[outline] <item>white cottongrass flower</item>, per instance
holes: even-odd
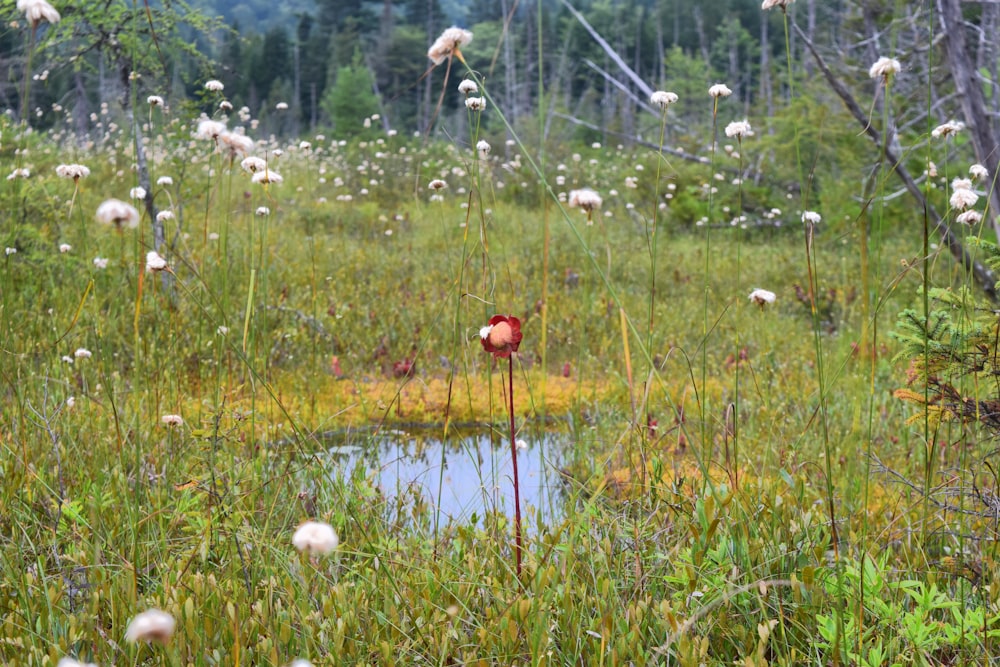
[[[982,220],[982,216],[978,211],[970,209],[960,214],[956,217],[956,221],[961,224],[972,225],[978,224]]]
[[[774,303],[776,299],[775,293],[768,290],[758,288],[753,290],[749,295],[750,302],[760,306],[762,310],[765,305]]]
[[[171,427],[178,426],[182,426],[184,422],[183,418],[179,415],[175,414],[165,414],[161,416],[161,422],[166,426]]]
[[[270,216],[270,209],[265,206],[259,206],[255,212],[257,216]]]
[[[222,82],[213,79],[205,82],[204,87],[207,90],[213,92],[220,92],[224,89],[224,85]]]
[[[989,170],[981,164],[976,163],[970,166],[969,173],[972,178],[976,180],[985,180],[989,178]]]
[[[669,105],[677,102],[679,98],[675,93],[661,90],[653,93],[650,98],[650,102],[655,106],[657,106],[662,110],[666,110]]]
[[[899,73],[901,69],[901,64],[896,58],[881,57],[870,67],[869,74],[871,78],[876,79],[880,78],[887,79],[891,76]]]
[[[146,258],[146,270],[149,272],[158,272],[166,270],[169,267],[167,262],[157,251],[148,251]]]
[[[307,521],[300,526],[293,535],[292,540],[293,545],[297,550],[314,555],[325,555],[336,549],[339,544],[339,539],[333,528],[329,524],[313,521]]]
[[[71,251],[72,250],[72,246],[71,245],[66,243],[63,243],[59,245],[59,252],[62,253],[67,253]]]
[[[222,100],[219,104],[218,108],[224,112],[228,113],[228,112],[232,111],[233,107],[232,103],[227,100]]]
[[[196,139],[215,140],[226,131],[226,125],[221,122],[208,119],[200,120],[194,135]]]
[[[106,269],[109,263],[109,259],[100,257],[94,257],[93,263],[96,268],[101,270]]]
[[[175,218],[174,213],[170,210],[163,210],[158,212],[156,216],[156,220],[161,223]]]
[[[431,46],[427,53],[428,57],[435,65],[439,65],[452,55],[461,53],[460,48],[470,43],[473,38],[473,32],[453,26],[444,31]]]
[[[458,88],[459,92],[460,92],[467,96],[474,94],[478,92],[478,86],[476,82],[470,79],[464,79],[459,83]]]
[[[7,180],[14,180],[18,178],[28,178],[30,175],[30,170],[26,168],[16,168],[7,176]]]
[[[245,135],[234,132],[225,131],[218,135],[218,141],[219,149],[232,160],[245,155],[254,147],[254,141]]]
[[[294,660],[290,663],[289,663],[288,667],[313,667],[312,663],[308,660],[299,658]]]
[[[150,609],[135,616],[130,622],[126,630],[125,639],[133,643],[143,641],[165,644],[169,642],[175,630],[175,620],[169,613],[156,609]]]
[[[801,219],[803,223],[818,224],[821,222],[821,215],[814,211],[806,211],[802,213]]]
[[[955,134],[965,129],[965,124],[959,121],[950,120],[934,128],[931,132],[931,136],[934,138],[940,138]]]
[[[81,178],[89,176],[90,172],[89,168],[80,164],[60,164],[55,169],[57,176],[69,179],[78,180]]]
[[[428,188],[432,190],[437,191],[446,188],[447,184],[444,180],[440,179],[434,179],[428,184]]]
[[[5,255],[10,256],[15,254],[18,252],[16,247],[6,247],[5,250]]]
[[[465,100],[465,104],[468,109],[474,111],[481,111],[485,110],[486,106],[486,101],[484,97],[469,97]]]
[[[978,201],[979,197],[975,192],[970,189],[964,188],[960,188],[953,191],[950,200],[951,207],[960,210],[968,209],[974,206]]]
[[[159,106],[161,107],[164,106],[164,99],[160,96],[155,95],[151,95],[147,97],[147,104],[154,107]]]
[[[278,173],[272,170],[265,169],[264,171],[255,172],[252,177],[252,182],[259,184],[277,184],[283,182],[283,177]]]
[[[99,206],[96,213],[96,218],[100,223],[113,225],[116,229],[120,230],[126,227],[131,228],[135,228],[139,225],[140,215],[138,211],[134,206],[116,199],[108,199]]]
[[[92,352],[85,348],[77,348],[74,353],[74,357],[77,359],[88,358],[88,359],[92,357]]]
[[[18,11],[23,12],[27,20],[34,24],[45,21],[51,24],[59,23],[61,17],[59,13],[50,3],[45,0],[17,0],[16,6]]]
[[[86,663],[67,657],[63,657],[58,662],[56,667],[97,667],[96,663]],[[67,407],[71,407],[67,399]]]
[[[250,156],[243,159],[240,164],[245,171],[252,173],[265,170],[267,166],[267,164],[265,160],[259,157],[254,156]]]
[[[164,186],[170,186],[174,184],[172,177],[168,176],[160,176],[157,180],[157,185]]]
[[[491,151],[491,146],[488,142],[484,140],[480,140],[476,146],[480,159],[486,159],[489,155]]]
[[[972,189],[972,184],[971,179],[960,178],[956,178],[952,180],[951,186],[953,190],[959,190],[963,189],[970,190]]]
[[[711,86],[708,91],[709,95],[714,98],[727,97],[732,94],[732,90],[725,84],[719,83]]]
[[[275,109],[281,111],[287,110],[290,106],[285,102],[280,102],[275,105]]]
[[[146,189],[140,186],[130,188],[130,198],[138,200],[144,200],[147,194]]]
[[[780,7],[784,11],[786,11],[788,6],[795,0],[763,0],[761,7],[762,10],[769,10],[776,7]]]
[[[568,199],[569,206],[574,207],[578,207],[590,214],[592,211],[601,207],[603,200],[597,192],[589,188],[584,188],[570,191]]]
[[[742,121],[735,121],[728,124],[725,129],[726,136],[741,139],[748,136],[753,136],[753,132],[748,120]]]

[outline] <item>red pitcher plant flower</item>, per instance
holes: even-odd
[[[480,330],[481,342],[486,352],[493,354],[495,358],[509,358],[512,352],[516,352],[522,339],[522,334],[520,330],[520,320],[514,316],[495,315],[489,320],[489,324]]]

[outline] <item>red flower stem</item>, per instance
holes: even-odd
[[[515,513],[515,558],[517,576],[520,580],[522,568],[522,542],[521,519],[519,496],[519,483],[516,442],[515,437],[515,420],[513,390],[513,355],[508,355],[509,363],[509,404],[510,438],[513,468],[513,478]]]

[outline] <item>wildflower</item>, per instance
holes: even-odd
[[[275,184],[283,182],[283,177],[278,173],[274,171],[265,169],[264,171],[260,171],[253,174],[252,181],[253,183],[264,184]]]
[[[956,217],[956,221],[961,224],[972,225],[978,224],[982,220],[982,216],[979,212],[970,209],[960,214]]]
[[[123,227],[135,228],[139,225],[140,215],[136,208],[129,204],[116,199],[108,199],[99,206],[96,213],[96,219],[103,224],[110,224],[120,231]]]
[[[709,95],[714,98],[727,97],[732,94],[732,90],[727,85],[719,83],[721,84],[715,84],[710,87],[708,91]]]
[[[447,187],[447,183],[443,180],[439,179],[434,179],[428,184],[428,188],[432,190],[437,191],[443,189]]]
[[[206,119],[199,122],[197,129],[194,136],[198,139],[208,139],[215,140],[226,131],[226,125],[222,122]]]
[[[253,140],[244,135],[233,132],[226,131],[221,133],[218,137],[218,141],[220,150],[229,157],[230,160],[234,160],[238,157],[244,155],[253,148]]]
[[[290,107],[287,103],[283,102],[280,102],[275,105],[276,110],[282,111],[286,110]]]
[[[173,635],[175,627],[175,619],[169,614],[157,609],[150,609],[135,616],[130,622],[126,630],[125,639],[131,642],[145,641],[166,644]]]
[[[479,331],[481,342],[485,351],[494,355],[494,358],[509,358],[512,352],[516,352],[522,339],[522,334],[520,330],[520,320],[514,316],[495,315],[489,320],[489,324]]]
[[[228,112],[232,111],[233,107],[232,103],[227,100],[222,100],[219,104],[219,109],[224,112]]]
[[[180,415],[174,414],[165,414],[161,416],[161,422],[165,425],[170,427],[183,425],[184,421]]]
[[[977,194],[970,189],[964,188],[955,189],[950,199],[950,203],[951,207],[960,210],[964,210],[970,208],[976,204],[979,198]]]
[[[436,65],[440,65],[446,59],[453,55],[457,55],[461,58],[461,47],[465,46],[471,42],[473,38],[473,32],[453,26],[444,31],[431,46],[427,53],[429,59]]]
[[[972,183],[970,179],[958,178],[954,178],[951,184],[953,190],[959,190],[964,189],[969,190],[973,189],[972,188]]]
[[[175,218],[175,216],[173,212],[169,210],[164,210],[157,213],[156,218],[157,221],[162,223]]]
[[[71,409],[75,407],[76,400],[74,396],[69,396],[66,400],[66,408]],[[62,664],[60,661],[60,665]]]
[[[977,163],[972,165],[969,169],[969,173],[973,179],[980,180],[985,180],[989,178],[989,173],[987,169],[982,165]]]
[[[224,88],[224,84],[217,80],[209,80],[204,84],[204,88],[209,91],[214,92],[221,92]]]
[[[934,178],[938,177],[938,172],[937,165],[933,161],[929,161],[927,170],[925,172],[929,177]]]
[[[107,258],[96,257],[93,261],[94,266],[98,269],[102,270],[107,268],[109,261]]]
[[[882,56],[871,67],[869,71],[870,77],[874,79],[880,78],[887,80],[892,75],[898,74],[901,69],[900,62],[896,59]]]
[[[656,91],[651,95],[650,100],[652,105],[659,106],[661,110],[666,110],[668,106],[678,101],[678,97],[674,92],[660,91]]]
[[[310,661],[299,658],[301,659],[296,659],[289,663],[288,667],[314,667]]]
[[[77,181],[81,178],[89,176],[90,172],[89,168],[80,164],[59,164],[55,170],[58,177],[76,180]]]
[[[92,353],[85,348],[79,348],[74,351],[74,356],[76,359],[87,358],[92,358]]]
[[[155,251],[148,251],[146,258],[146,270],[149,272],[158,272],[166,270],[168,267],[167,261]]]
[[[317,555],[325,555],[336,549],[340,543],[337,535],[331,526],[325,523],[313,521],[307,521],[297,528],[292,538],[293,546],[301,552]]]
[[[753,303],[757,305],[763,310],[765,305],[774,303],[776,299],[776,294],[770,291],[758,288],[752,291],[749,296],[749,300]]]
[[[68,657],[62,657],[58,662],[56,667],[97,667],[96,663],[84,663]]]
[[[6,247],[5,250],[5,254],[6,256],[10,256],[16,254],[18,251],[16,247]]]
[[[267,164],[265,160],[261,158],[252,156],[243,159],[240,166],[246,171],[253,173],[265,170],[267,166]]]
[[[147,194],[146,190],[142,186],[130,188],[130,198],[140,200],[144,200]]]
[[[491,146],[488,142],[484,140],[480,140],[476,146],[480,159],[486,159],[489,155],[491,151]]]
[[[462,93],[467,96],[478,92],[478,86],[476,82],[470,79],[463,79],[458,86],[458,90]]]
[[[769,10],[775,7],[780,7],[783,11],[787,11],[787,7],[795,0],[763,0],[761,8],[764,10]]]
[[[27,178],[31,175],[29,169],[25,168],[16,168],[7,176],[7,180],[14,180],[18,178]]]
[[[485,98],[481,97],[469,97],[465,100],[465,104],[468,109],[472,111],[481,111],[485,110],[486,106],[486,102]]]
[[[801,219],[803,223],[818,224],[821,222],[821,217],[819,213],[812,211],[805,211],[802,215]]]
[[[164,106],[164,101],[162,97],[155,95],[151,95],[147,97],[147,104],[154,107],[159,106],[161,107]]]
[[[229,331],[228,327],[227,327],[223,325],[218,325],[216,333],[221,336],[225,336],[227,335]]]
[[[256,209],[256,216],[270,216],[270,209],[265,206],[261,206]]]
[[[745,121],[736,121],[729,123],[725,129],[726,136],[731,137],[736,137],[741,140],[744,137],[753,135],[752,129],[748,121],[744,120]]]
[[[63,243],[59,245],[59,252],[62,253],[67,253],[71,251],[72,250],[72,246],[71,245],[66,243]]]
[[[591,189],[587,188],[570,191],[568,202],[571,207],[578,207],[590,214],[593,210],[601,208],[602,203],[602,199],[598,193]]]
[[[939,138],[946,137],[952,134],[956,134],[965,128],[965,124],[959,121],[951,120],[934,128],[931,132],[931,136],[934,138]]]
[[[36,26],[40,21],[45,21],[51,24],[59,23],[61,17],[58,11],[50,4],[45,0],[17,0],[17,10],[23,12],[26,19]]]
[[[164,186],[170,186],[174,184],[172,177],[168,176],[162,176],[157,179],[157,185]]]

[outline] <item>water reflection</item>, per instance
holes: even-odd
[[[445,441],[426,433],[394,431],[332,446],[328,451],[342,462],[343,475],[351,475],[359,465],[364,467],[366,475],[389,498],[418,493],[441,522],[466,523],[489,512],[501,512],[511,517],[514,513],[513,472],[509,439],[483,432],[456,435]],[[561,473],[566,437],[557,433],[541,431],[519,438],[518,463],[522,515],[539,512],[543,521],[548,523],[562,515]]]

